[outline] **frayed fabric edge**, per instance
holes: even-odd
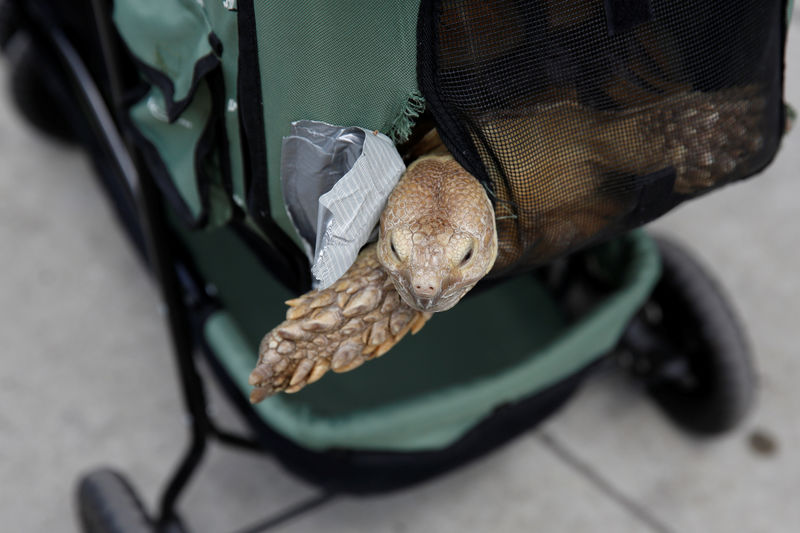
[[[401,143],[405,141],[409,138],[416,119],[424,112],[426,105],[424,97],[417,88],[410,93],[402,110],[392,123],[387,135],[394,143]]]

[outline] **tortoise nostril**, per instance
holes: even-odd
[[[414,291],[418,297],[431,298],[435,296],[437,292],[436,288],[433,284],[425,283],[424,284],[418,283],[413,284]]]

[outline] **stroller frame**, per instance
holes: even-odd
[[[13,2],[20,24],[56,61],[43,73],[55,84],[68,83],[71,96],[79,99],[82,113],[73,109],[70,119],[85,130],[81,132],[97,166],[104,184],[131,239],[144,261],[158,279],[185,410],[189,415],[189,443],[165,484],[156,516],[152,517],[143,509],[130,485],[118,474],[106,469],[85,477],[78,486],[78,507],[86,531],[187,531],[177,512],[177,502],[196,471],[211,441],[246,451],[272,454],[292,472],[322,487],[319,494],[259,523],[239,531],[263,531],[326,503],[340,493],[364,493],[398,489],[417,483],[465,463],[498,446],[531,427],[561,406],[584,378],[604,360],[597,361],[572,376],[516,404],[513,409],[504,407],[447,450],[413,453],[310,451],[284,438],[266,425],[238,392],[199,333],[203,320],[219,307],[212,288],[199,276],[168,220],[163,198],[150,171],[126,134],[123,59],[112,23],[108,1],[89,0],[106,78],[99,83],[63,31],[36,2]],[[624,359],[632,373],[646,382],[657,379],[658,370],[675,363],[662,338],[654,338],[643,315],[633,319],[616,352],[637,357]],[[254,433],[254,437],[232,433],[219,427],[208,412],[204,386],[195,357],[199,350],[205,357]],[[124,505],[137,510],[139,523],[129,524],[130,529],[110,528],[104,523],[110,513]],[[719,428],[687,427],[702,432],[721,432],[733,426],[741,418],[742,412]],[[669,414],[682,423],[679,415],[661,402]],[[747,345],[739,333],[732,342]],[[375,471],[384,474],[376,480]]]

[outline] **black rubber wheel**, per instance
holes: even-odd
[[[60,141],[73,144],[76,140],[75,132],[68,115],[64,110],[70,105],[74,105],[65,77],[55,59],[49,54],[25,31],[17,31],[10,39],[5,49],[10,65],[10,87],[12,99],[20,113],[35,127],[44,133]]]
[[[756,379],[749,344],[739,320],[721,287],[702,265],[684,248],[667,239],[656,238],[662,261],[662,275],[649,300],[630,325],[623,340],[628,356],[627,366],[644,381],[648,393],[673,421],[683,428],[699,435],[716,435],[729,431],[738,425],[752,408],[755,399]]]
[[[155,528],[145,511],[140,501],[131,486],[123,476],[111,469],[99,469],[88,474],[80,480],[77,491],[77,506],[84,533],[153,533]]]

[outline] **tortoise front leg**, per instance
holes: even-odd
[[[366,361],[384,354],[410,331],[414,334],[422,328],[432,314],[413,310],[403,302],[377,259],[375,246],[371,245],[362,251],[350,269],[332,287],[319,291],[311,291],[295,299],[286,302],[289,306],[285,320],[265,336],[260,345],[258,363],[250,375],[249,382],[255,388],[251,391],[250,402],[256,403],[275,393],[282,391],[292,393],[318,380],[329,370],[340,373],[355,369]]]

